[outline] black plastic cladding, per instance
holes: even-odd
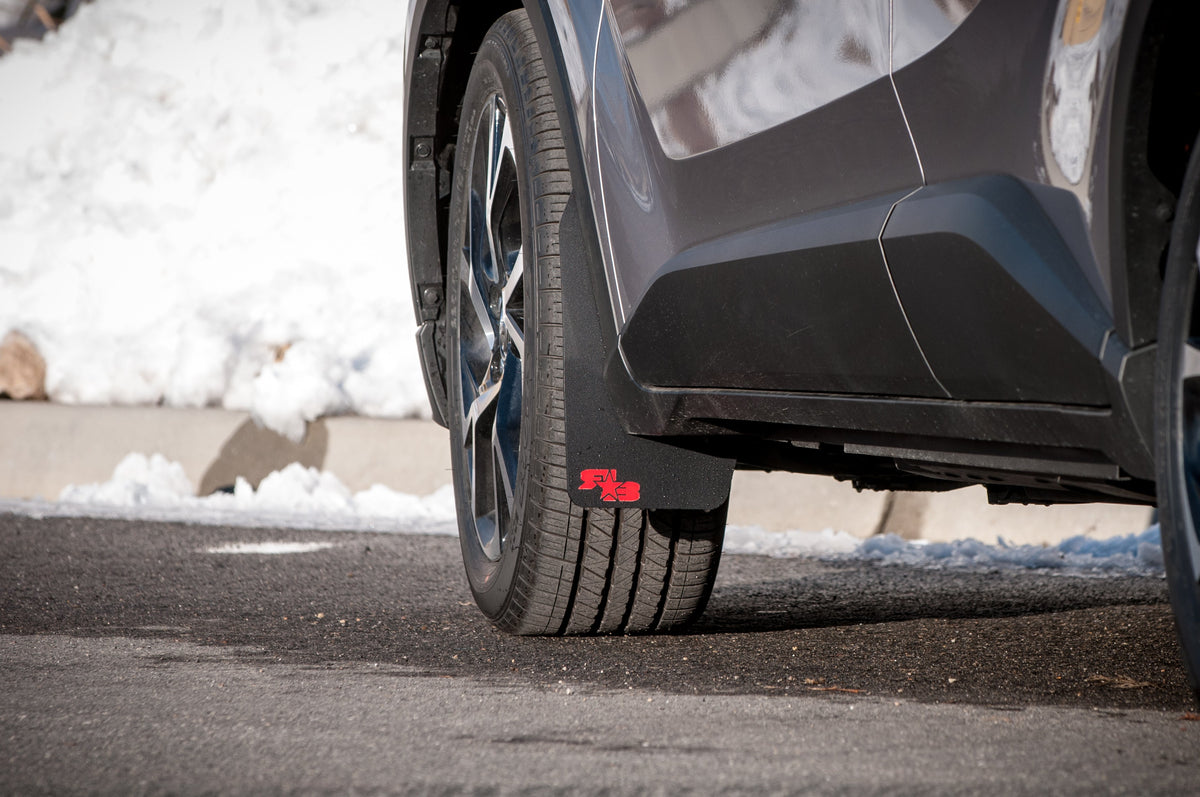
[[[444,224],[439,196],[438,136],[439,92],[445,55],[443,45],[447,22],[447,2],[435,0],[429,5],[417,1],[409,30],[406,53],[407,93],[404,118],[406,218],[408,262],[415,316],[419,323],[417,344],[434,421],[444,426],[447,403],[443,364],[438,348],[437,325],[444,310]]]
[[[645,295],[622,335],[622,347],[638,381],[660,387],[710,388],[914,396],[945,398],[946,394],[926,368],[886,274],[877,238],[895,202],[905,194],[893,194],[824,213],[813,213],[690,248],[668,262]],[[820,332],[837,329],[836,336]]]

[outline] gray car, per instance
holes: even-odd
[[[680,628],[702,613],[716,575],[733,468],[778,469],[831,475],[867,489],[942,490],[982,483],[994,503],[1124,502],[1159,505],[1169,586],[1192,683],[1200,689],[1200,334],[1196,280],[1200,212],[1200,51],[1192,45],[1200,3],[1118,0],[529,0],[525,3],[416,0],[410,4],[407,88],[407,227],[420,350],[434,416],[450,430],[463,555],[477,604],[500,628],[527,634],[650,632]]]

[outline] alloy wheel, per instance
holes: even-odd
[[[469,505],[479,546],[488,559],[498,562],[510,533],[517,478],[524,367],[524,269],[518,179],[512,130],[503,99],[496,93],[486,101],[478,122],[468,181],[469,197],[463,236],[459,273],[460,308],[458,330],[462,419],[460,436],[455,453],[469,479]]]

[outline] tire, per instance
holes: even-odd
[[[480,46],[462,104],[449,219],[447,364],[452,464],[461,545],[470,587],[480,608],[501,629],[520,634],[634,633],[679,629],[704,611],[718,567],[726,507],[710,512],[585,509],[573,505],[568,494],[563,393],[564,370],[558,224],[572,187],[562,135],[534,32],[524,11],[513,11],[497,21]]]
[[[1200,700],[1200,537],[1196,520],[1200,517],[1200,298],[1197,294],[1198,252],[1200,241],[1200,150],[1193,149],[1177,206],[1164,279],[1159,326],[1159,356],[1156,389],[1156,442],[1159,515],[1167,580],[1185,663],[1193,690]]]

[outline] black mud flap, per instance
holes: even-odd
[[[632,435],[624,429],[604,379],[605,370],[625,372],[618,362],[606,368],[614,358],[616,334],[607,305],[598,303],[607,293],[598,289],[595,281],[604,279],[588,257],[600,258],[583,230],[576,199],[571,197],[560,220],[560,247],[565,360],[565,428],[567,452],[567,472],[573,503],[585,507],[713,510],[727,501],[735,461],[689,450],[657,439]]]

